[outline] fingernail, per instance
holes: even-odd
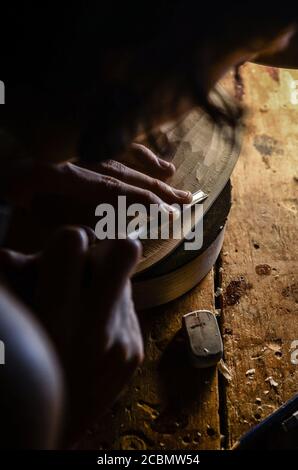
[[[192,196],[191,192],[187,191],[180,190],[172,188],[172,190],[177,197],[181,199],[188,201],[186,202],[191,202],[192,198]]]
[[[175,170],[175,166],[170,162],[167,161],[160,158],[158,159],[159,165],[160,166],[164,169],[170,169],[174,171]]]

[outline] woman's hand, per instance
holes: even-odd
[[[53,204],[59,200],[63,207],[59,206],[55,207],[57,214],[63,209],[69,213],[76,214],[77,219],[86,217],[86,214],[79,213],[79,209],[82,204],[88,205],[88,211],[93,213],[96,206],[102,202],[116,205],[118,196],[127,196],[127,204],[140,203],[145,205],[166,203],[171,204],[187,203],[191,201],[191,193],[175,189],[163,181],[173,175],[175,168],[173,164],[159,158],[147,148],[139,144],[133,144],[130,152],[123,157],[123,161],[108,160],[92,166],[92,168],[85,168],[69,162],[55,165],[34,162],[23,164],[19,171],[16,166],[8,176],[11,180],[7,190],[8,196],[13,202],[29,206],[32,202],[39,205],[52,199]]]
[[[101,203],[108,203],[117,208],[118,196],[126,196],[128,205],[134,203],[141,203],[147,207],[151,204],[185,204],[191,202],[191,194],[174,188],[163,181],[172,175],[175,170],[173,165],[162,160],[156,156],[147,148],[139,144],[133,144],[130,153],[125,156],[123,162],[111,160],[94,165],[91,169],[83,168],[71,163],[64,163],[56,165],[34,164],[23,167],[21,172],[15,171],[11,178],[9,197],[17,204],[33,208],[34,215],[42,219],[46,218],[48,223],[81,224],[94,227],[95,223],[94,213],[97,205]]]
[[[29,256],[6,250],[0,250],[0,264],[4,275],[10,284],[12,279],[18,279],[18,285],[11,286],[22,296],[21,286],[22,281],[26,283],[27,301],[53,341],[65,373],[68,393],[67,402],[69,406],[68,431],[80,430],[110,406],[143,358],[143,342],[131,295],[130,276],[140,256],[140,247],[138,243],[130,240],[105,241],[91,247],[86,231],[80,228],[70,227],[58,230],[43,253]]]

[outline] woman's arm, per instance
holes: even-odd
[[[0,365],[0,414],[1,418],[0,435],[0,448],[5,449],[50,449],[57,445],[61,420],[63,389],[61,371],[50,342],[42,329],[28,311],[2,284],[0,288],[0,337],[4,350],[5,363]]]

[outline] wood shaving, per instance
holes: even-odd
[[[224,359],[221,359],[218,364],[218,369],[220,373],[221,373],[228,382],[231,382],[232,380],[232,374],[230,370],[227,366],[223,360]]]
[[[218,297],[222,295],[223,293],[223,289],[219,287],[218,287],[215,292],[214,295],[216,297]]]
[[[266,382],[268,382],[271,386],[275,388],[278,387],[279,384],[271,377],[273,376],[270,376],[266,378],[265,381]]]
[[[274,352],[278,352],[281,351],[281,345],[280,345],[276,343],[269,343],[266,345],[268,349]]]

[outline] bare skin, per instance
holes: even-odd
[[[13,292],[29,306],[14,303],[3,283],[3,293],[8,298],[5,317],[8,321],[8,331],[13,331],[14,320],[19,314],[38,337],[42,328],[50,346],[45,345],[47,360],[50,370],[58,384],[60,368],[65,384],[66,409],[58,406],[52,433],[57,436],[64,420],[68,426],[62,440],[67,443],[73,437],[73,433],[82,429],[90,418],[104,413],[117,397],[124,385],[143,358],[143,341],[136,313],[131,299],[130,276],[140,256],[140,248],[137,243],[127,240],[109,241],[93,246],[85,230],[79,227],[67,227],[52,236],[42,253],[30,255],[4,250],[0,250],[0,263],[2,274]],[[58,209],[53,216],[60,212],[59,221],[52,220],[54,225],[61,225],[61,221],[90,225],[88,210],[93,213],[95,206],[101,202],[109,202],[114,204],[119,194],[126,195],[129,202],[167,204],[189,202],[191,196],[176,191],[164,182],[174,171],[173,167],[164,163],[147,149],[137,144],[132,145],[126,155],[117,157],[117,161],[109,161],[88,169],[76,166],[77,130],[49,123],[43,127],[37,120],[26,127],[26,135],[18,132],[18,126],[12,130],[12,141],[1,154],[1,188],[6,187],[3,196],[15,204],[31,207],[33,202],[38,207],[44,207],[46,199]],[[215,64],[206,75],[206,93],[222,75],[232,66],[255,57],[256,53],[249,49],[232,51]],[[38,443],[32,436],[24,444],[29,447],[51,447],[55,445],[53,436],[45,436]],[[156,125],[176,117],[178,112],[171,116],[162,109],[154,121]],[[62,401],[59,386],[50,398],[51,407]],[[182,99],[178,114],[191,108],[192,104]],[[52,357],[51,342],[59,360],[59,366]],[[27,313],[28,307],[34,314],[35,319],[31,320]],[[32,414],[40,410],[32,401]],[[45,399],[41,406],[44,412],[49,405]],[[4,319],[4,314],[0,310],[0,330]],[[49,416],[44,426],[50,428],[51,421]],[[23,127],[25,117],[23,114],[19,128]],[[11,334],[7,339],[14,348]],[[160,96],[157,89],[156,100]]]
[[[0,261],[3,275],[17,294],[23,297],[28,307],[37,313],[37,319],[48,334],[57,352],[66,382],[66,391],[70,391],[67,409],[65,442],[72,438],[96,417],[100,416],[112,404],[135,369],[141,363],[143,356],[143,346],[141,333],[131,297],[131,288],[129,278],[140,256],[140,246],[138,242],[129,240],[107,241],[97,245],[90,245],[92,240],[82,228],[67,227],[58,231],[50,241],[44,252],[33,255],[25,255],[8,250],[0,250]],[[53,396],[53,402],[59,402],[61,398],[57,390]],[[12,349],[13,338],[8,337],[7,342]],[[26,282],[25,296],[23,295],[25,278]]]

